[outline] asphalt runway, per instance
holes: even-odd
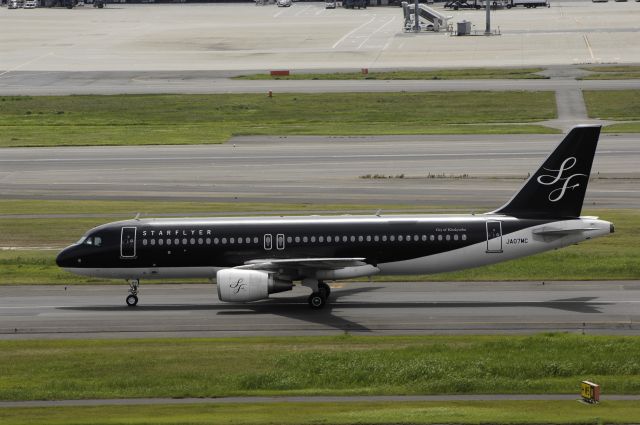
[[[409,334],[492,333],[531,333],[547,331],[562,331],[604,334],[640,335],[640,281],[577,282],[514,282],[490,283],[471,282],[365,283],[359,282],[333,283],[330,302],[324,310],[312,311],[307,304],[308,288],[296,287],[290,292],[273,295],[271,299],[248,304],[229,304],[218,301],[215,284],[174,285],[146,285],[142,282],[139,305],[132,309],[124,304],[128,286],[34,286],[0,287],[0,339],[73,338],[273,336],[278,335],[332,335],[346,332],[365,335]]]
[[[0,76],[0,95],[54,95],[85,94],[110,95],[117,94],[155,94],[266,93],[270,90],[274,92],[313,93],[336,92],[400,92],[493,90],[491,91],[521,90],[536,91],[615,90],[638,89],[640,84],[639,80],[575,80],[576,72],[575,67],[568,67],[569,76],[565,77],[560,69],[551,70],[552,79],[528,80],[343,80],[238,80],[226,78],[227,76],[254,73],[259,71],[193,71],[185,70],[169,72],[162,71],[12,71]]]
[[[379,206],[405,204],[432,206],[467,206],[471,209],[498,207],[510,198],[530,172],[534,171],[564,135],[462,135],[455,136],[319,137],[241,137],[222,145],[121,147],[4,148],[0,160],[0,197],[9,198],[58,199],[142,199],[259,202],[360,203],[372,206],[372,213]],[[585,202],[586,208],[640,208],[639,176],[640,148],[635,134],[625,135],[603,135],[600,141]],[[364,178],[378,174],[392,178]]]

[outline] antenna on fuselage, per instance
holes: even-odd
[[[382,210],[380,209],[378,209],[375,213],[376,216],[378,217],[382,216],[381,215]]]
[[[137,212],[134,218],[134,220],[139,221],[141,214],[139,211],[138,214]]]

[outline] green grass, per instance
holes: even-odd
[[[352,93],[312,94],[294,94],[276,93],[272,99],[263,94],[159,95],[0,97],[0,147],[21,146],[180,144],[222,143],[234,135],[356,135],[395,134],[506,133],[551,133],[553,129],[528,123],[556,118],[554,92],[511,92]]]
[[[625,121],[631,122],[609,125],[604,128],[604,132],[611,133],[640,133],[640,90],[616,90],[604,91],[582,91],[587,108],[589,117],[606,120]]]
[[[640,225],[640,210],[588,210],[583,213],[597,215],[616,224],[616,233],[577,245],[499,264],[455,272],[432,275],[373,277],[379,281],[476,281],[547,280],[613,280],[640,279]],[[89,218],[0,218],[0,232],[3,246],[36,247],[63,247],[75,241],[91,227],[123,218],[117,217],[109,218],[108,213],[105,217]],[[57,250],[45,250],[28,249],[0,251],[0,266],[3,271],[0,284],[51,284],[122,283],[117,281],[76,276],[59,269],[54,261]],[[59,211],[69,213],[82,211],[86,213],[101,212],[117,213],[129,211],[133,213],[140,204],[133,202],[103,201],[63,201],[68,205],[59,205],[57,201],[6,201],[0,203],[14,214],[26,213],[34,202],[33,212]],[[149,214],[164,212],[198,212],[201,208],[209,212],[219,211],[234,212],[244,211],[250,214],[286,209],[295,213],[306,214],[323,206],[302,204],[283,205],[269,204],[234,204],[148,203]],[[373,211],[374,207],[363,205],[326,205],[327,209],[335,211]],[[416,208],[415,212],[458,211],[456,207],[443,207],[433,210]],[[411,211],[411,207],[398,206],[394,208]]]
[[[636,402],[604,401],[598,405],[587,405],[571,401],[522,401],[484,402],[387,402],[377,403],[369,402],[347,403],[304,403],[193,405],[123,406],[33,408],[8,408],[0,410],[0,422],[4,425],[44,424],[49,425],[101,425],[160,424],[211,425],[222,424],[257,425],[280,424],[284,425],[329,424],[343,425],[354,424],[575,424],[626,424],[637,423],[640,412],[640,404]]]
[[[293,73],[288,76],[272,76],[269,74],[258,74],[244,75],[233,77],[233,79],[248,80],[362,80],[439,80],[462,79],[542,79],[549,78],[536,73],[544,71],[544,68],[468,68],[466,69],[453,69],[422,71],[405,71],[370,72],[366,74],[359,72],[337,73]]]
[[[348,335],[329,337],[287,337],[219,339],[160,339],[0,341],[0,400],[48,400],[157,397],[215,397],[245,395],[328,395],[407,394],[578,393],[580,380],[588,379],[601,385],[604,394],[640,394],[640,338],[562,334],[541,334],[533,336],[478,336],[356,337]]]
[[[582,68],[593,73],[578,79],[585,80],[610,80],[633,79],[640,79],[640,66],[601,66],[597,67],[587,67]]]
[[[589,117],[609,120],[630,121],[640,121],[640,90],[610,90],[594,91],[585,90],[583,94],[587,108]]]

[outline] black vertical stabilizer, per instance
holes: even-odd
[[[601,126],[585,125],[574,127],[538,169],[508,203],[492,213],[509,215],[519,217],[576,217],[580,216],[594,156],[600,132]]]

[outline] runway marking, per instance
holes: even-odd
[[[359,49],[374,35],[380,31],[385,27],[396,19],[396,16],[394,16],[384,24],[377,29],[368,36],[358,46],[357,49]]]
[[[215,156],[170,157],[143,157],[139,158],[131,157],[116,157],[112,158],[106,157],[60,158],[13,159],[0,159],[0,163],[19,163],[26,162],[30,163],[59,162],[95,162],[116,161],[129,162],[160,161],[165,160],[178,161],[205,160],[209,161],[214,160],[224,161],[229,160],[261,160],[280,159],[284,160],[295,159],[309,159],[309,155],[294,155],[290,156],[274,155],[266,155],[264,156],[229,156],[225,157]],[[341,155],[327,155],[314,157],[313,160],[324,159],[341,159],[345,158],[349,159],[364,158],[419,158],[442,157],[461,157],[463,156],[480,158],[482,155],[494,157],[499,156],[522,155],[543,155],[539,152],[469,152],[465,153],[441,153],[411,154],[363,154]],[[637,154],[637,151],[612,151],[608,153],[623,154]],[[606,152],[598,152],[601,154]]]
[[[312,7],[310,6],[306,6],[304,7],[298,12],[294,15],[296,17],[307,11],[307,10]]]
[[[377,15],[374,14],[372,18],[368,21],[357,27],[346,34],[335,43],[332,47],[332,49],[335,49],[336,47],[350,36],[362,28],[371,23],[375,20]]]
[[[595,57],[590,43],[587,35],[585,34],[584,33],[583,38],[590,55],[592,60],[595,60]]]
[[[48,56],[54,55],[53,54],[53,52],[50,52],[43,55],[39,56],[21,64],[7,70],[1,73],[0,72],[0,77],[4,76],[4,75],[19,69],[25,66],[37,61]]]

